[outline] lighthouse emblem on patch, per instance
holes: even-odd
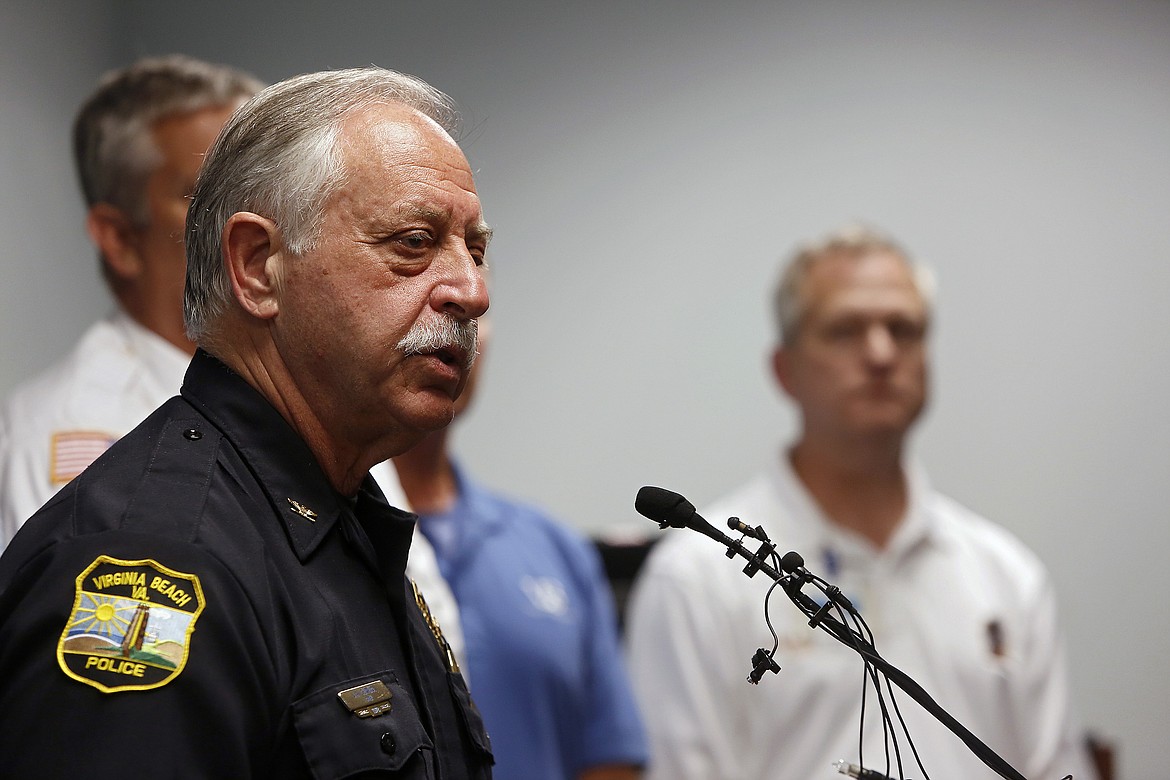
[[[78,576],[73,607],[57,648],[57,660],[66,675],[107,693],[157,688],[167,684],[180,674],[187,661],[191,636],[205,603],[198,577],[170,569],[152,560],[126,561],[103,555]]]

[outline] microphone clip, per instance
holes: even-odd
[[[773,555],[775,548],[770,542],[763,542],[755,554],[750,557],[749,561],[743,569],[743,573],[749,577],[753,577],[760,569],[761,564],[767,562],[768,558]]]
[[[749,560],[742,572],[750,578],[759,571],[762,563],[766,563],[776,550],[762,526],[751,527],[736,517],[728,517],[727,525],[732,531],[739,532],[742,536],[735,546],[730,546],[726,552],[726,556],[730,559],[734,558],[736,554],[742,554]],[[750,537],[762,543],[754,555],[748,554],[742,544],[743,538]]]
[[[771,654],[763,648],[758,648],[752,658],[753,669],[748,678],[749,682],[754,685],[758,684],[766,672],[779,673],[781,668],[774,660]]]
[[[836,585],[830,585],[825,591],[827,598],[826,600],[808,622],[809,627],[816,629],[834,607],[839,606],[843,607],[851,613],[855,611],[852,605]]]

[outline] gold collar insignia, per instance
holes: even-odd
[[[317,513],[301,503],[290,498],[286,498],[292,511],[310,521],[315,522],[317,517]]]

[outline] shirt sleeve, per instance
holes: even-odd
[[[52,431],[44,409],[39,409],[24,402],[23,397],[12,397],[0,411],[0,551],[6,548],[22,525],[43,505],[53,497],[61,486],[51,481],[52,458]]]
[[[19,426],[14,423],[13,407],[6,403],[0,413],[0,551],[6,548],[22,525],[54,492],[48,484],[48,458],[39,451],[32,441],[22,441],[19,434]]]
[[[284,711],[276,694],[279,659],[273,658],[265,631],[257,619],[262,606],[251,603],[235,578],[217,560],[186,544],[148,540],[139,534],[112,532],[54,541],[23,535],[7,552],[0,568],[0,675],[0,753],[5,757],[4,773],[15,777],[114,776],[147,760],[154,774],[165,776],[232,777],[258,776],[270,760],[275,721]],[[66,630],[87,621],[96,637],[102,635],[102,622],[134,620],[114,596],[83,596],[82,591],[93,590],[93,564],[107,557],[128,565],[145,562],[171,583],[188,591],[185,597],[204,599],[186,640],[180,634],[174,644],[186,643],[178,671],[161,684],[113,689],[87,684],[88,667],[67,673]],[[105,662],[106,668],[125,669],[136,664],[114,651]],[[165,587],[148,575],[142,588]],[[128,673],[122,675],[131,684],[141,683]],[[195,580],[201,596],[193,595]]]
[[[745,773],[742,757],[747,748],[745,714],[739,711],[734,685],[746,685],[742,659],[729,651],[728,644],[735,632],[723,610],[716,609],[716,596],[710,593],[710,583],[696,573],[685,577],[686,559],[676,556],[668,541],[658,544],[634,590],[628,623],[630,667],[636,693],[646,714],[652,756],[646,780],[739,780]]]
[[[1025,732],[1022,743],[1028,757],[1024,772],[1028,777],[1040,780],[1061,780],[1070,774],[1075,778],[1096,778],[1096,772],[1092,769],[1081,731],[1074,716],[1068,684],[1066,659],[1057,618],[1056,598],[1050,581],[1046,575],[1026,618],[1022,623],[1026,633],[1021,644],[1017,684],[1013,689],[1018,722]]]

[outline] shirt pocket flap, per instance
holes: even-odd
[[[423,726],[414,702],[391,671],[337,683],[294,702],[293,715],[295,729],[308,766],[314,778],[325,780],[348,777],[356,773],[376,771],[400,771],[411,761],[427,761],[419,752],[433,750],[433,745]],[[380,683],[390,695],[388,699],[354,711],[352,698],[348,706],[339,693]]]

